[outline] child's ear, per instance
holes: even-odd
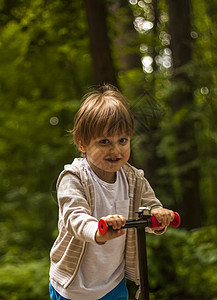
[[[82,144],[80,140],[78,145],[81,152],[85,153],[86,151],[86,147],[83,145]]]

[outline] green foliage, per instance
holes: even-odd
[[[163,290],[164,299],[175,299],[175,296],[182,295],[182,299],[195,299],[200,298],[207,299],[211,299],[215,297],[217,293],[217,243],[216,238],[217,230],[217,226],[210,226],[188,232],[184,230],[170,229],[163,235],[155,237],[148,236],[147,242],[149,249],[148,255],[149,261],[150,285],[152,289],[157,290],[154,294],[157,300]]]
[[[216,299],[217,289],[217,243],[216,239],[217,231],[217,226],[210,226],[189,232],[184,230],[169,228],[166,233],[160,236],[146,235],[148,267],[148,273],[150,289],[150,299],[155,300],[160,299],[164,300],[185,299],[191,300],[196,299]],[[137,287],[129,281],[128,284],[130,291],[130,299],[134,299]]]
[[[47,259],[39,259],[37,260],[29,260],[28,262],[12,263],[6,263],[1,267],[0,272],[0,298],[3,300],[11,299],[12,300],[39,300],[49,300],[48,287],[48,279],[49,265]]]

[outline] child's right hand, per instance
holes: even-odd
[[[109,215],[105,217],[102,217],[102,219],[104,219],[108,225],[113,226],[111,227],[115,230],[109,230],[103,235],[97,230],[95,237],[96,242],[100,244],[105,242],[121,236],[124,235],[126,229],[120,228],[125,225],[126,221],[126,219],[121,215]]]

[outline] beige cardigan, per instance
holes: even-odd
[[[57,192],[61,186],[61,193],[58,194],[59,212],[59,220],[58,224],[59,234],[51,250],[50,257],[51,261],[50,274],[50,278],[57,282],[66,289],[74,279],[80,266],[81,262],[86,250],[87,242],[95,242],[92,238],[88,238],[88,232],[91,226],[97,226],[98,220],[91,216],[94,208],[94,190],[92,182],[80,159],[76,159],[81,164],[77,166],[76,164],[66,165],[64,170],[60,175],[57,182]],[[130,199],[129,220],[137,217],[136,212],[140,206],[149,206],[152,208],[162,207],[161,203],[156,197],[149,183],[144,177],[144,172],[133,167],[129,164],[125,164],[123,168],[129,184],[129,195]],[[137,251],[136,229],[130,227],[127,231],[125,254],[126,263],[125,268],[125,277],[139,285],[139,275]],[[66,174],[70,174],[71,180],[61,184],[62,179]],[[79,201],[73,201],[73,194],[80,197]],[[154,233],[150,228],[146,228],[150,232]]]

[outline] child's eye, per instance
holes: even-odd
[[[128,139],[126,138],[122,138],[118,141],[122,144],[126,144],[128,141]]]
[[[103,139],[98,142],[102,145],[106,145],[109,144],[109,140],[107,139]]]

